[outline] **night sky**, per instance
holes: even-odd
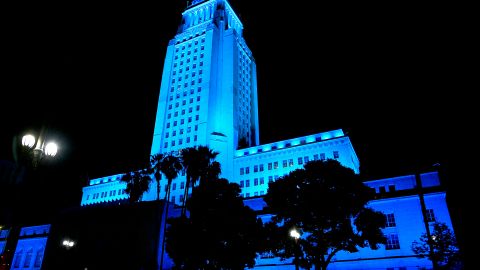
[[[297,4],[278,1],[232,1],[232,5],[244,24],[244,36],[256,60],[259,96],[260,140],[265,143],[341,128],[349,135],[360,160],[362,174],[369,179],[402,175],[431,169],[433,164],[440,163],[446,174],[452,194],[458,196],[462,191],[459,185],[466,180],[460,176],[457,140],[467,133],[461,120],[465,120],[469,109],[463,102],[469,98],[462,93],[465,89],[464,49],[468,40],[462,26],[464,22],[458,9],[438,3],[409,5],[396,3],[354,4]],[[54,4],[38,3],[12,3],[5,7],[5,22],[2,35],[1,126],[0,159],[11,160],[12,137],[44,123],[60,143],[60,148],[54,176],[67,183],[64,192],[71,193],[73,202],[80,203],[80,187],[87,183],[87,179],[121,173],[142,167],[149,157],[163,64],[168,42],[175,34],[185,6],[185,1],[165,0],[156,4],[118,1],[114,3],[63,2]]]

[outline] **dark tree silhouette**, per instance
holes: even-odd
[[[381,229],[385,227],[385,216],[381,213],[366,207],[367,202],[372,198],[371,190],[361,182],[356,174],[349,168],[342,166],[337,160],[326,160],[324,161],[312,161],[305,164],[303,169],[298,169],[274,182],[270,183],[268,192],[264,199],[270,210],[275,215],[267,227],[271,233],[268,242],[273,253],[283,258],[293,257],[295,251],[293,240],[287,233],[294,227],[302,233],[302,237],[297,241],[300,249],[299,262],[302,266],[309,268],[313,265],[317,269],[326,269],[334,255],[341,250],[352,252],[358,251],[358,247],[369,247],[376,250],[380,244],[386,241]]]
[[[262,223],[256,216],[253,210],[243,204],[239,185],[235,183],[230,183],[225,179],[207,181],[195,188],[191,198],[187,202],[190,217],[184,216],[170,220],[171,225],[167,232],[167,250],[176,265],[176,269],[242,269],[254,266],[256,254],[259,250],[261,242]]]
[[[431,233],[432,238],[431,243],[433,248],[433,252],[430,252],[429,240],[426,232],[422,234],[419,241],[414,241],[412,244],[412,251],[421,258],[426,258],[437,263],[438,268],[443,269],[460,269],[462,264],[460,253],[454,233],[445,223],[439,222],[435,222],[433,225],[433,230]]]
[[[149,190],[149,186],[152,180],[149,169],[143,169],[141,170],[127,173],[123,175],[120,180],[121,181],[126,183],[126,192],[129,196],[129,200],[131,203],[140,201],[144,193]]]
[[[184,169],[186,173],[186,185],[183,204],[182,215],[185,216],[186,212],[186,201],[191,188],[193,193],[193,188],[198,181],[203,182],[207,177],[207,176],[211,177],[213,167],[218,173],[217,178],[220,173],[220,167],[217,161],[217,165],[213,164],[216,157],[219,153],[212,150],[206,146],[195,146],[186,148],[181,151],[180,156],[182,163]]]

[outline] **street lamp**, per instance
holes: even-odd
[[[43,159],[45,156],[54,157],[58,151],[58,147],[56,143],[51,141],[46,143],[43,129],[38,138],[31,134],[27,134],[22,137],[22,145],[27,149],[31,150],[33,154],[33,167],[36,168],[39,161]]]
[[[298,240],[300,237],[301,236],[299,232],[298,232],[295,228],[290,231],[290,235],[295,241],[295,249],[294,254],[295,252],[295,269],[298,270],[299,270],[299,262],[298,264],[299,258],[299,247]]]
[[[76,243],[72,240],[65,239],[64,241],[63,239],[62,245],[67,249],[68,249],[72,248],[75,244]]]

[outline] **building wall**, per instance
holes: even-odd
[[[12,262],[11,269],[40,269],[43,261],[45,249],[47,242],[48,236],[50,229],[50,225],[40,225],[38,226],[24,227],[21,229],[19,237]]]

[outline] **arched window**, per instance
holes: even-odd
[[[32,257],[33,252],[33,248],[31,248],[27,251],[23,265],[24,268],[30,267],[30,265]]]
[[[34,266],[35,267],[40,267],[43,259],[44,252],[44,248],[42,247],[38,250],[37,251],[35,259]]]
[[[21,261],[23,256],[23,250],[21,249],[15,253],[14,264],[14,268],[19,268],[20,266]]]

